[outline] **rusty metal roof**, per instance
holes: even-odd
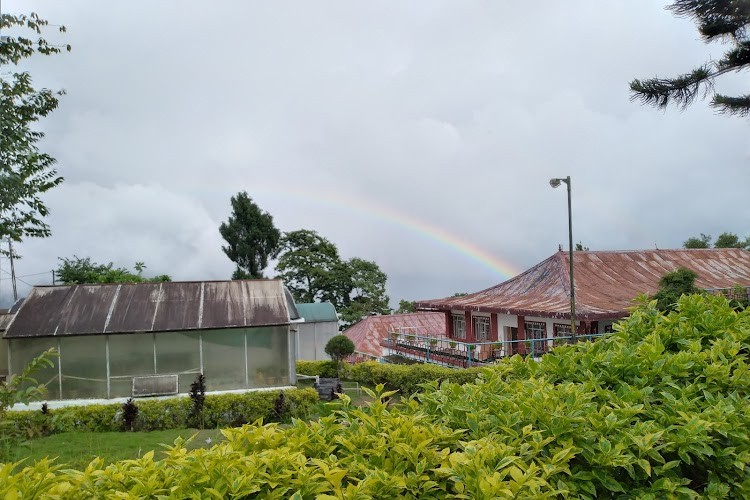
[[[4,338],[144,332],[171,331],[275,325],[287,324],[298,316],[294,305],[280,280],[237,280],[229,281],[97,284],[34,287],[5,333]]]
[[[676,250],[606,251],[574,251],[574,272],[576,296],[576,317],[583,320],[617,318],[626,316],[636,297],[642,294],[654,294],[657,290],[660,277],[683,266],[697,273],[696,286],[703,289],[727,289],[737,285],[750,287],[750,252],[740,249],[681,249]],[[569,256],[567,252],[560,251],[510,280],[485,290],[464,296],[422,301],[416,303],[417,308],[427,310],[471,310],[518,315],[563,318],[570,318]]]
[[[385,340],[390,332],[395,331],[438,338],[445,338],[445,314],[437,312],[417,312],[414,313],[374,316],[367,317],[343,332],[354,343],[356,352],[369,354],[376,357],[382,357],[381,342]]]

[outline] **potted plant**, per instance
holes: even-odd
[[[456,348],[457,344],[455,341],[450,341],[449,344],[450,349],[454,350]]]
[[[493,344],[493,353],[495,357],[500,357],[502,354],[502,344],[499,342],[497,342]]]
[[[438,344],[438,340],[434,338],[431,338],[429,342],[430,347],[434,349],[437,345]]]

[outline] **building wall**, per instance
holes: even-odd
[[[317,322],[313,323],[301,323],[297,325],[298,330],[295,336],[297,340],[296,359],[303,360],[326,360],[330,359],[324,350],[327,343],[332,337],[339,334],[338,327],[338,322]]]
[[[49,399],[78,399],[128,397],[132,394],[133,377],[170,374],[178,376],[179,392],[186,393],[198,373],[204,373],[208,391],[262,388],[290,385],[295,382],[290,353],[293,342],[287,326],[151,333],[29,338],[9,339],[10,373],[17,374],[35,357],[51,347],[60,352],[52,367],[44,369],[36,375],[37,380],[47,386]]]

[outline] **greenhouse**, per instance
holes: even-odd
[[[53,366],[37,374],[37,380],[46,385],[49,399],[95,399],[187,393],[198,373],[204,373],[208,391],[243,390],[289,386],[296,383],[294,370],[295,338],[289,326],[299,318],[291,296],[279,280],[239,280],[233,281],[79,285],[34,288],[11,319],[0,343],[0,373],[17,374],[36,356],[52,347],[60,353]]]

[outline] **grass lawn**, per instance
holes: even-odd
[[[15,454],[14,461],[26,458],[32,462],[45,457],[57,457],[57,462],[69,465],[74,468],[81,469],[88,465],[93,458],[100,456],[108,463],[119,460],[137,458],[151,450],[156,450],[156,458],[159,458],[162,443],[172,445],[176,437],[188,438],[197,433],[197,437],[185,446],[189,449],[211,446],[223,438],[219,430],[175,429],[162,431],[142,432],[110,432],[96,433],[92,432],[64,433],[31,440],[24,446],[19,447]]]
[[[107,463],[125,459],[137,458],[151,450],[156,450],[156,458],[160,458],[159,450],[163,449],[162,444],[171,445],[177,437],[189,438],[197,433],[196,437],[185,447],[189,449],[208,447],[223,439],[220,430],[175,429],[171,430],[144,432],[76,432],[64,433],[31,440],[16,450],[12,460],[17,461],[25,458],[31,462],[47,457],[57,457],[57,463],[64,464],[79,470],[84,468],[97,456],[104,458]],[[330,414],[333,408],[332,404],[322,401],[317,404],[312,413],[311,420]],[[347,394],[352,398],[352,405],[359,406],[369,402],[371,398],[361,391],[348,390]]]

